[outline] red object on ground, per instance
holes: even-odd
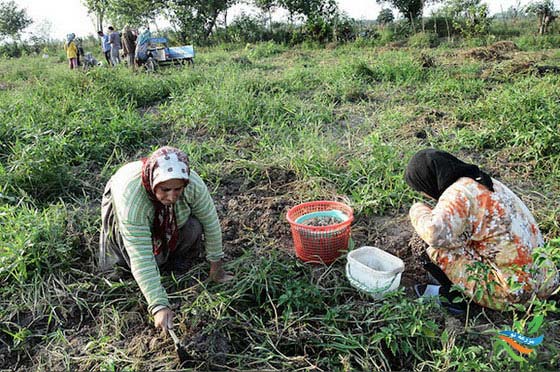
[[[330,264],[340,256],[342,252],[347,251],[351,230],[351,224],[353,221],[353,210],[345,204],[333,201],[314,201],[301,204],[294,207],[287,212],[286,218],[290,224],[297,257],[306,262],[310,262]],[[337,210],[342,212],[349,217],[347,220],[336,224],[325,226],[313,226],[297,223],[296,220],[302,216],[310,213],[330,210]]]

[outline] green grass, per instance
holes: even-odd
[[[500,79],[484,79],[485,70],[504,67],[501,61],[464,60],[459,49],[441,48],[428,51],[435,64],[423,67],[423,50],[374,48],[357,43],[330,50],[289,48],[268,44],[199,49],[195,69],[163,69],[155,74],[134,74],[125,69],[96,69],[86,72],[69,71],[64,64],[36,58],[0,61],[0,246],[0,356],[0,367],[24,370],[103,370],[136,371],[175,368],[172,342],[154,331],[143,299],[133,280],[108,281],[95,273],[101,192],[109,176],[123,163],[145,156],[157,147],[168,143],[188,151],[194,169],[209,183],[221,217],[235,220],[240,240],[226,242],[230,270],[237,276],[234,284],[216,285],[206,283],[207,264],[198,265],[184,278],[163,278],[178,316],[179,332],[192,341],[191,350],[202,369],[218,369],[225,363],[228,368],[262,370],[320,369],[329,371],[411,369],[422,370],[553,370],[558,362],[558,311],[549,304],[527,311],[528,316],[546,313],[545,342],[528,363],[518,364],[503,352],[493,353],[493,331],[514,325],[522,332],[525,323],[517,312],[471,314],[467,319],[451,317],[401,291],[380,302],[356,292],[345,279],[343,259],[328,268],[304,265],[277,248],[290,238],[262,230],[282,226],[289,235],[283,209],[263,217],[261,206],[290,206],[300,201],[331,198],[348,201],[357,215],[354,230],[371,240],[378,239],[377,218],[403,218],[416,196],[405,184],[402,175],[409,156],[428,145],[450,150],[496,174],[528,203],[548,239],[559,237],[560,148],[558,135],[559,99],[557,75],[512,74]],[[546,57],[547,64],[559,66],[559,50],[538,51],[551,40],[524,38],[520,46],[534,61]],[[228,215],[229,202],[244,203],[244,213]],[[424,48],[429,40],[420,38],[414,45]]]

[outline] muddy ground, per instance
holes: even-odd
[[[32,348],[33,352],[10,355],[0,354],[0,367],[7,368],[18,366],[14,370],[22,371],[33,370],[33,366],[42,365],[48,370],[65,370],[65,359],[71,357],[73,366],[80,365],[75,371],[90,371],[99,367],[101,361],[92,359],[92,354],[102,355],[104,349],[109,353],[114,349],[121,349],[126,352],[121,361],[128,360],[134,370],[167,370],[162,368],[179,368],[178,360],[170,338],[163,335],[150,324],[146,324],[145,305],[141,304],[129,308],[117,316],[125,325],[116,330],[111,322],[115,315],[108,306],[100,310],[95,308],[88,314],[83,314],[78,317],[68,314],[67,326],[63,331],[68,341],[66,345],[61,345]],[[293,172],[275,168],[265,169],[251,181],[246,177],[234,174],[224,177],[218,190],[214,195],[219,195],[216,202],[223,229],[224,249],[227,261],[240,257],[244,251],[253,249],[280,250],[291,259],[296,259],[289,225],[285,216],[289,208],[303,202],[296,199],[297,180]],[[411,286],[418,281],[425,282],[426,277],[417,262],[411,248],[412,229],[406,215],[357,217],[352,226],[352,236],[356,246],[371,245],[379,247],[402,258],[406,264],[400,285],[407,287],[407,293],[413,295]],[[184,368],[208,370],[209,366],[226,365],[226,354],[232,349],[227,337],[218,330],[214,332],[199,332],[207,325],[201,322],[193,324],[179,324],[178,331],[183,343],[198,360],[186,364]],[[99,303],[104,291],[100,290],[89,298],[90,303]],[[115,307],[122,308],[125,299],[116,300]],[[175,303],[172,310],[180,313],[180,305]],[[114,335],[117,331],[123,336],[115,342]],[[205,279],[207,272],[200,270],[200,279]],[[141,359],[137,366],[133,363]]]

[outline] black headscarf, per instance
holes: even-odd
[[[437,200],[445,190],[461,177],[468,177],[473,179],[487,188],[494,192],[492,178],[486,173],[481,170],[475,165],[466,163],[446,152],[434,149],[426,149],[418,152],[412,157],[408,164],[405,174],[405,180],[414,190],[424,192]]]

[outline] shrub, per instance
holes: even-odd
[[[428,48],[437,46],[438,42],[438,38],[437,34],[430,32],[420,32],[411,36],[408,41],[408,45],[412,47],[419,48]]]

